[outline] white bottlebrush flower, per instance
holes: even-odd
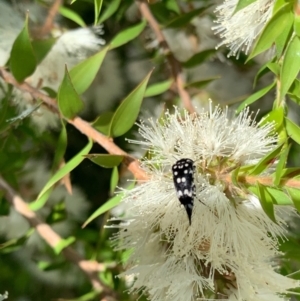
[[[256,38],[261,32],[266,23],[271,17],[273,8],[274,0],[257,0],[244,8],[235,13],[234,14],[238,0],[226,0],[216,8],[217,18],[216,23],[220,24],[213,28],[215,33],[219,34],[223,41],[217,46],[219,47],[225,45],[230,48],[229,56],[234,55],[238,55],[241,50],[247,54],[251,46]]]
[[[288,289],[300,285],[297,281],[277,274],[271,260],[279,254],[277,237],[285,237],[285,223],[276,211],[277,224],[272,222],[264,212],[257,198],[231,182],[229,172],[232,168],[256,163],[265,155],[276,147],[277,137],[271,134],[272,124],[259,125],[252,121],[247,110],[233,120],[229,119],[229,112],[211,108],[209,112],[196,115],[182,114],[176,109],[174,114],[167,113],[163,119],[156,122],[150,120],[150,126],[140,124],[140,132],[145,141],[132,141],[145,147],[148,151],[148,156],[142,161],[141,166],[149,176],[149,180],[142,183],[130,191],[125,191],[124,201],[130,206],[126,218],[118,225],[119,231],[114,240],[117,250],[127,249],[131,251],[126,263],[126,270],[123,274],[137,278],[129,291],[145,292],[152,301],[192,301],[196,300],[225,299],[244,301],[265,301],[267,296],[272,300],[282,299],[279,294],[287,293]],[[195,168],[194,173],[195,194],[190,225],[186,211],[180,205],[173,182],[172,166],[182,158],[188,158],[194,161]],[[279,208],[281,212],[291,213],[292,209]]]
[[[7,291],[3,294],[4,295],[0,294],[0,301],[2,301],[8,298],[8,292]]]

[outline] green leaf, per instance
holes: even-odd
[[[56,171],[62,161],[66,150],[67,144],[67,133],[66,128],[63,122],[62,123],[62,128],[59,136],[58,141],[56,145],[56,149],[54,155],[54,157],[51,170],[52,172],[52,173]]]
[[[296,36],[300,37],[300,16],[296,14],[294,16],[294,32],[298,35]]]
[[[104,22],[106,20],[116,12],[121,2],[121,0],[111,0],[106,9],[100,17],[99,21],[98,19],[98,24],[100,24]]]
[[[35,71],[36,65],[36,60],[33,49],[31,43],[28,30],[28,16],[27,14],[24,27],[17,37],[13,44],[10,56],[10,68],[12,73],[17,81],[21,82],[28,77]]]
[[[151,70],[139,85],[124,99],[117,109],[111,121],[109,133],[109,137],[117,137],[122,135],[126,133],[132,126],[136,120],[139,113],[140,107],[143,99],[147,84],[153,70]]]
[[[115,190],[117,186],[119,179],[119,174],[118,167],[116,166],[114,167],[113,168],[113,169],[110,181],[110,193],[113,193]]]
[[[275,41],[278,36],[284,31],[285,27],[290,25],[292,14],[291,9],[291,5],[292,4],[288,3],[281,8],[281,9],[276,12],[268,22],[257,40],[249,57],[247,61],[254,57],[260,53],[270,48]]]
[[[122,194],[119,194],[109,200],[95,211],[84,223],[82,226],[82,228],[84,228],[93,220],[102,214],[110,210],[115,207],[120,203],[122,198]]]
[[[256,87],[256,85],[259,79],[264,75],[271,71],[276,75],[279,75],[280,71],[280,68],[278,64],[273,62],[272,63],[273,59],[272,60],[263,65],[259,70],[256,75],[254,79],[253,87]]]
[[[278,164],[276,166],[275,176],[274,181],[274,185],[278,186],[280,183],[282,175],[282,173],[286,165],[287,160],[290,148],[291,145],[287,146],[286,144],[285,147],[282,152],[280,156]]]
[[[65,68],[65,74],[62,82],[59,88],[57,97],[58,99],[58,106],[61,113],[64,117],[68,119],[72,119],[82,110],[84,105],[82,101],[74,88],[66,65]]]
[[[287,117],[285,118],[286,130],[287,132],[289,137],[290,137],[296,142],[299,144],[300,144],[300,127],[297,125],[292,121],[288,118]]]
[[[273,4],[273,10],[272,15],[273,15],[284,6],[287,2],[286,0],[275,0]]]
[[[121,201],[123,197],[124,193],[120,193],[118,194],[109,200],[95,211],[84,223],[82,226],[82,228],[84,228],[93,220],[102,214],[110,210],[118,205]],[[134,182],[126,189],[128,190],[132,189],[134,186]]]
[[[119,165],[122,161],[124,157],[125,156],[106,154],[91,154],[84,156],[93,162],[105,168],[112,168]]]
[[[168,80],[154,84],[151,85],[146,89],[144,97],[150,97],[154,96],[159,95],[167,91],[171,86],[174,81],[171,79],[172,80]]]
[[[53,224],[67,219],[67,214],[66,207],[64,201],[61,201],[53,206],[49,215],[47,216],[46,221],[47,224]]]
[[[34,228],[30,228],[24,235],[18,238],[15,238],[8,241],[0,244],[0,252],[3,253],[8,253],[13,252],[21,248],[24,248],[24,245],[25,243],[28,239],[34,232]]]
[[[64,17],[74,22],[80,26],[82,27],[86,27],[86,25],[81,16],[74,11],[68,8],[61,6],[60,5],[59,12],[63,17]]]
[[[57,39],[55,38],[48,38],[50,39],[36,40],[32,41],[32,45],[35,56],[38,64],[42,61],[51,49],[52,47],[55,43]]]
[[[233,15],[239,11],[256,1],[257,0],[239,0],[237,4],[233,13]]]
[[[165,5],[165,7],[169,10],[174,12],[178,14],[180,14],[180,8],[176,1],[177,0],[168,0],[164,1],[163,5]]]
[[[300,68],[300,40],[298,36],[294,36],[287,47],[284,57],[282,65],[280,77],[281,80],[280,93],[282,99],[286,94],[297,76],[299,72]]]
[[[196,17],[201,15],[208,7],[204,7],[196,9],[190,11],[190,12],[182,14],[179,16],[174,18],[165,24],[164,27],[169,28],[181,28],[187,25],[190,21]]]
[[[98,17],[100,14],[103,2],[103,0],[94,0],[94,25],[99,24],[98,21]]]
[[[298,212],[300,212],[300,190],[295,188],[289,188],[285,187],[285,189],[288,193],[293,202],[294,205]]]
[[[300,169],[299,167],[295,167],[293,168],[287,168],[283,169],[282,173],[282,177],[287,177],[287,175],[289,179],[290,178],[295,177],[300,175]]]
[[[73,85],[78,94],[81,94],[85,92],[92,83],[99,70],[108,50],[109,50],[109,47],[105,47],[100,51],[92,56],[81,62],[70,70],[70,77]]]
[[[213,77],[205,79],[190,83],[187,83],[185,86],[185,88],[194,88],[201,89],[213,81],[222,78],[219,76],[215,76],[217,77]]]
[[[289,97],[297,104],[300,105],[300,81],[296,78],[293,83],[291,87],[288,92]]]
[[[293,203],[292,201],[287,194],[280,190],[272,187],[266,187],[267,190],[273,198],[274,203],[276,203],[278,205],[293,205]]]
[[[39,261],[37,265],[40,270],[45,271],[49,271],[58,270],[62,268],[66,264],[65,261],[62,260],[57,262],[52,263],[54,262],[43,261]]]
[[[39,194],[36,200],[30,204],[30,208],[33,210],[38,210],[43,207],[44,203],[45,205],[45,200],[42,202],[44,195],[45,194],[50,192],[47,191],[52,188],[54,184],[55,184],[79,165],[85,158],[84,156],[88,154],[91,148],[92,148],[93,142],[90,140],[86,146],[77,154],[70,160],[60,169],[51,177],[42,190]]]
[[[274,211],[273,198],[272,196],[264,186],[257,182],[256,187],[257,185],[259,200],[264,211],[271,220],[276,223],[276,221]]]
[[[260,126],[264,126],[264,125],[272,122],[274,125],[274,129],[273,127],[272,132],[277,132],[282,125],[283,125],[284,117],[284,110],[282,106],[271,111],[265,116],[263,118],[259,124]]]
[[[275,158],[279,155],[283,146],[283,144],[280,144],[272,151],[266,155],[257,163],[255,167],[249,174],[252,175],[257,175],[263,172],[267,167],[271,165],[275,162]]]
[[[275,41],[276,49],[276,54],[278,59],[280,59],[284,50],[285,49],[287,44],[291,37],[293,30],[292,28],[293,24],[293,16],[294,15],[290,14],[289,22],[281,33],[276,39]]]
[[[110,112],[105,112],[96,119],[92,124],[92,126],[100,132],[104,134],[105,135],[109,135],[110,124],[113,116],[114,114],[114,112],[112,112],[108,111]]]
[[[73,236],[72,236],[65,239],[61,239],[57,245],[53,248],[53,249],[56,255],[60,254],[63,250],[64,249],[68,247],[76,241],[76,238]]]
[[[274,82],[272,83],[266,87],[256,92],[252,95],[250,96],[240,104],[236,111],[236,113],[238,113],[242,111],[246,107],[258,100],[268,93],[273,87],[275,87],[276,82]]]
[[[216,53],[216,49],[208,49],[195,54],[189,59],[185,62],[182,62],[182,66],[185,68],[192,68],[198,65],[199,65],[207,60],[207,58],[211,56],[211,55]]]
[[[34,201],[29,204],[30,209],[34,211],[36,211],[42,208],[46,203],[49,198],[55,187],[53,186],[51,187],[41,195]]]
[[[148,23],[144,20],[136,25],[135,25],[120,32],[111,40],[110,45],[111,46],[110,49],[113,49],[121,46],[136,38],[138,36],[139,36],[146,26],[147,24]]]
[[[94,290],[92,291],[87,293],[81,296],[74,299],[73,297],[72,300],[67,300],[70,301],[91,301],[99,299],[99,294],[100,294],[99,290]]]
[[[6,122],[12,125],[19,122],[23,120],[29,116],[33,113],[41,106],[42,102],[38,103],[38,104],[23,111],[17,116],[14,117],[6,120]]]

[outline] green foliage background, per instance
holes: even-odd
[[[0,188],[1,235],[0,240],[0,293],[9,292],[9,300],[98,300],[105,297],[105,292],[96,292],[82,270],[76,267],[63,255],[62,250],[70,245],[87,260],[96,260],[106,267],[97,276],[116,294],[110,297],[119,300],[136,300],[137,296],[127,295],[125,279],[115,277],[122,272],[121,259],[127,255],[114,251],[108,240],[115,230],[103,228],[110,215],[110,210],[120,202],[120,195],[115,196],[116,186],[130,186],[125,180],[132,177],[121,162],[124,158],[123,154],[108,155],[104,148],[90,140],[65,120],[79,115],[92,124],[95,129],[114,140],[117,145],[126,152],[132,152],[125,139],[135,137],[137,130],[134,124],[140,113],[147,111],[157,119],[165,109],[181,104],[168,60],[170,54],[162,50],[151,28],[137,10],[129,16],[135,1],[72,0],[62,3],[59,10],[59,26],[72,29],[82,26],[103,24],[106,45],[73,68],[66,66],[63,80],[57,91],[47,90],[49,95],[57,99],[57,104],[62,117],[61,126],[41,132],[30,119],[41,107],[48,110],[38,97],[28,111],[21,111],[16,104],[13,85],[0,81],[3,98],[0,102],[0,175],[29,204],[31,209],[41,215],[52,228],[63,221],[71,221],[71,228],[58,246],[52,248],[41,240],[33,239],[36,231],[31,227],[25,234],[22,228],[18,229],[20,216],[15,213],[15,237],[9,237],[11,222],[7,222],[13,211],[4,190]],[[231,68],[238,71],[241,77],[247,78],[256,84],[248,93],[221,99],[213,99],[214,103],[220,102],[221,106],[229,105],[240,111],[248,104],[255,110],[260,109],[257,119],[268,114],[268,121],[273,121],[280,138],[280,147],[257,166],[248,169],[249,174],[261,174],[272,159],[276,158],[282,161],[281,169],[277,170],[274,190],[268,190],[268,197],[262,198],[262,206],[272,219],[273,203],[283,204],[285,200],[278,200],[273,194],[284,188],[279,185],[283,175],[298,179],[300,133],[299,116],[293,121],[286,115],[290,109],[299,112],[299,98],[300,86],[298,78],[300,63],[299,17],[294,10],[295,2],[276,0],[273,16],[257,40],[249,56],[242,54],[237,58],[227,58],[228,49],[224,48],[203,50],[195,53],[185,60],[177,60],[185,72],[208,62],[215,62],[225,70]],[[192,38],[196,36],[193,20],[200,17],[215,18],[211,4],[204,0],[194,1],[164,0],[147,3],[160,29],[172,30],[168,39],[174,46],[183,42],[175,35],[181,32]],[[15,40],[6,68],[20,84],[30,76],[56,42],[50,33],[44,41],[34,37],[32,16],[30,11],[28,16],[24,18],[24,27]],[[120,92],[122,96],[100,113],[88,108],[83,112],[84,103],[82,94],[88,90],[104,64],[107,54],[113,50],[120,63],[117,70],[124,83]],[[79,220],[69,215],[64,198],[52,202],[54,192],[69,174],[72,186],[77,187],[84,193],[83,201],[88,209]],[[297,221],[291,221],[289,240],[281,246],[286,255],[278,260],[282,271],[285,276],[300,269],[299,243],[300,239],[300,226]],[[213,82],[226,80],[217,72],[213,75],[191,82],[186,75],[186,89],[198,107],[206,106],[214,93],[205,90]],[[40,191],[34,191],[31,183],[23,179],[29,171],[25,166],[31,160],[35,160],[34,169],[39,170],[40,162],[49,169],[49,178]],[[299,189],[285,191],[289,203],[299,208]],[[273,56],[262,64],[255,56],[276,45]],[[128,72],[128,62],[138,63],[138,74]],[[266,194],[267,187],[256,186],[252,188],[257,195]],[[35,2],[36,6],[49,8],[49,3],[40,0]],[[238,10],[248,5],[250,1],[238,1]],[[233,78],[229,90],[235,90]],[[105,94],[98,97],[105,103]],[[299,273],[294,278],[300,279]],[[110,83],[113,90],[114,83]]]

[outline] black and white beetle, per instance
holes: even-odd
[[[172,167],[172,171],[174,184],[177,194],[177,196],[180,202],[184,207],[188,216],[190,226],[191,224],[191,220],[192,212],[194,204],[194,198],[196,194],[195,190],[194,177],[195,166],[193,160],[186,158],[177,161]]]

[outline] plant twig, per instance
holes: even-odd
[[[48,12],[47,18],[46,19],[42,27],[35,33],[37,37],[41,38],[42,37],[48,34],[51,30],[53,26],[54,20],[55,17],[58,12],[60,6],[62,2],[62,0],[54,0],[54,1]]]
[[[33,227],[34,227],[39,234],[45,241],[49,245],[54,249],[63,239],[47,224],[39,218],[35,212],[30,209],[28,205],[1,176],[0,179],[0,190],[4,190],[6,198],[20,215],[22,215],[29,223]],[[98,276],[98,273],[105,270],[105,265],[92,260],[87,260],[80,256],[72,247],[67,247],[62,250],[62,253],[67,260],[73,263],[86,274],[95,290],[100,291],[108,295],[115,297],[115,293],[111,289],[101,282]]]
[[[142,15],[147,21],[155,34],[158,41],[165,54],[171,68],[171,71],[176,83],[177,90],[186,110],[187,110],[191,113],[195,113],[195,109],[192,104],[190,97],[188,93],[184,87],[185,85],[183,77],[183,74],[180,62],[176,59],[172,53],[162,32],[159,25],[154,17],[151,12],[148,5],[147,1],[143,0],[137,0],[136,2]]]
[[[144,171],[140,167],[138,160],[128,154],[116,145],[111,138],[107,137],[99,132],[93,128],[90,124],[79,117],[75,117],[74,119],[70,120],[66,119],[67,122],[71,124],[75,127],[82,133],[103,147],[107,151],[112,154],[120,155],[124,156],[123,162],[138,180],[144,180],[148,178]],[[48,96],[32,86],[25,82],[19,83],[14,79],[13,75],[4,69],[0,67],[0,75],[4,80],[6,82],[12,85],[18,89],[22,91],[30,93],[34,98],[42,100],[44,104],[48,106],[51,111],[59,114],[57,103],[55,99]]]

